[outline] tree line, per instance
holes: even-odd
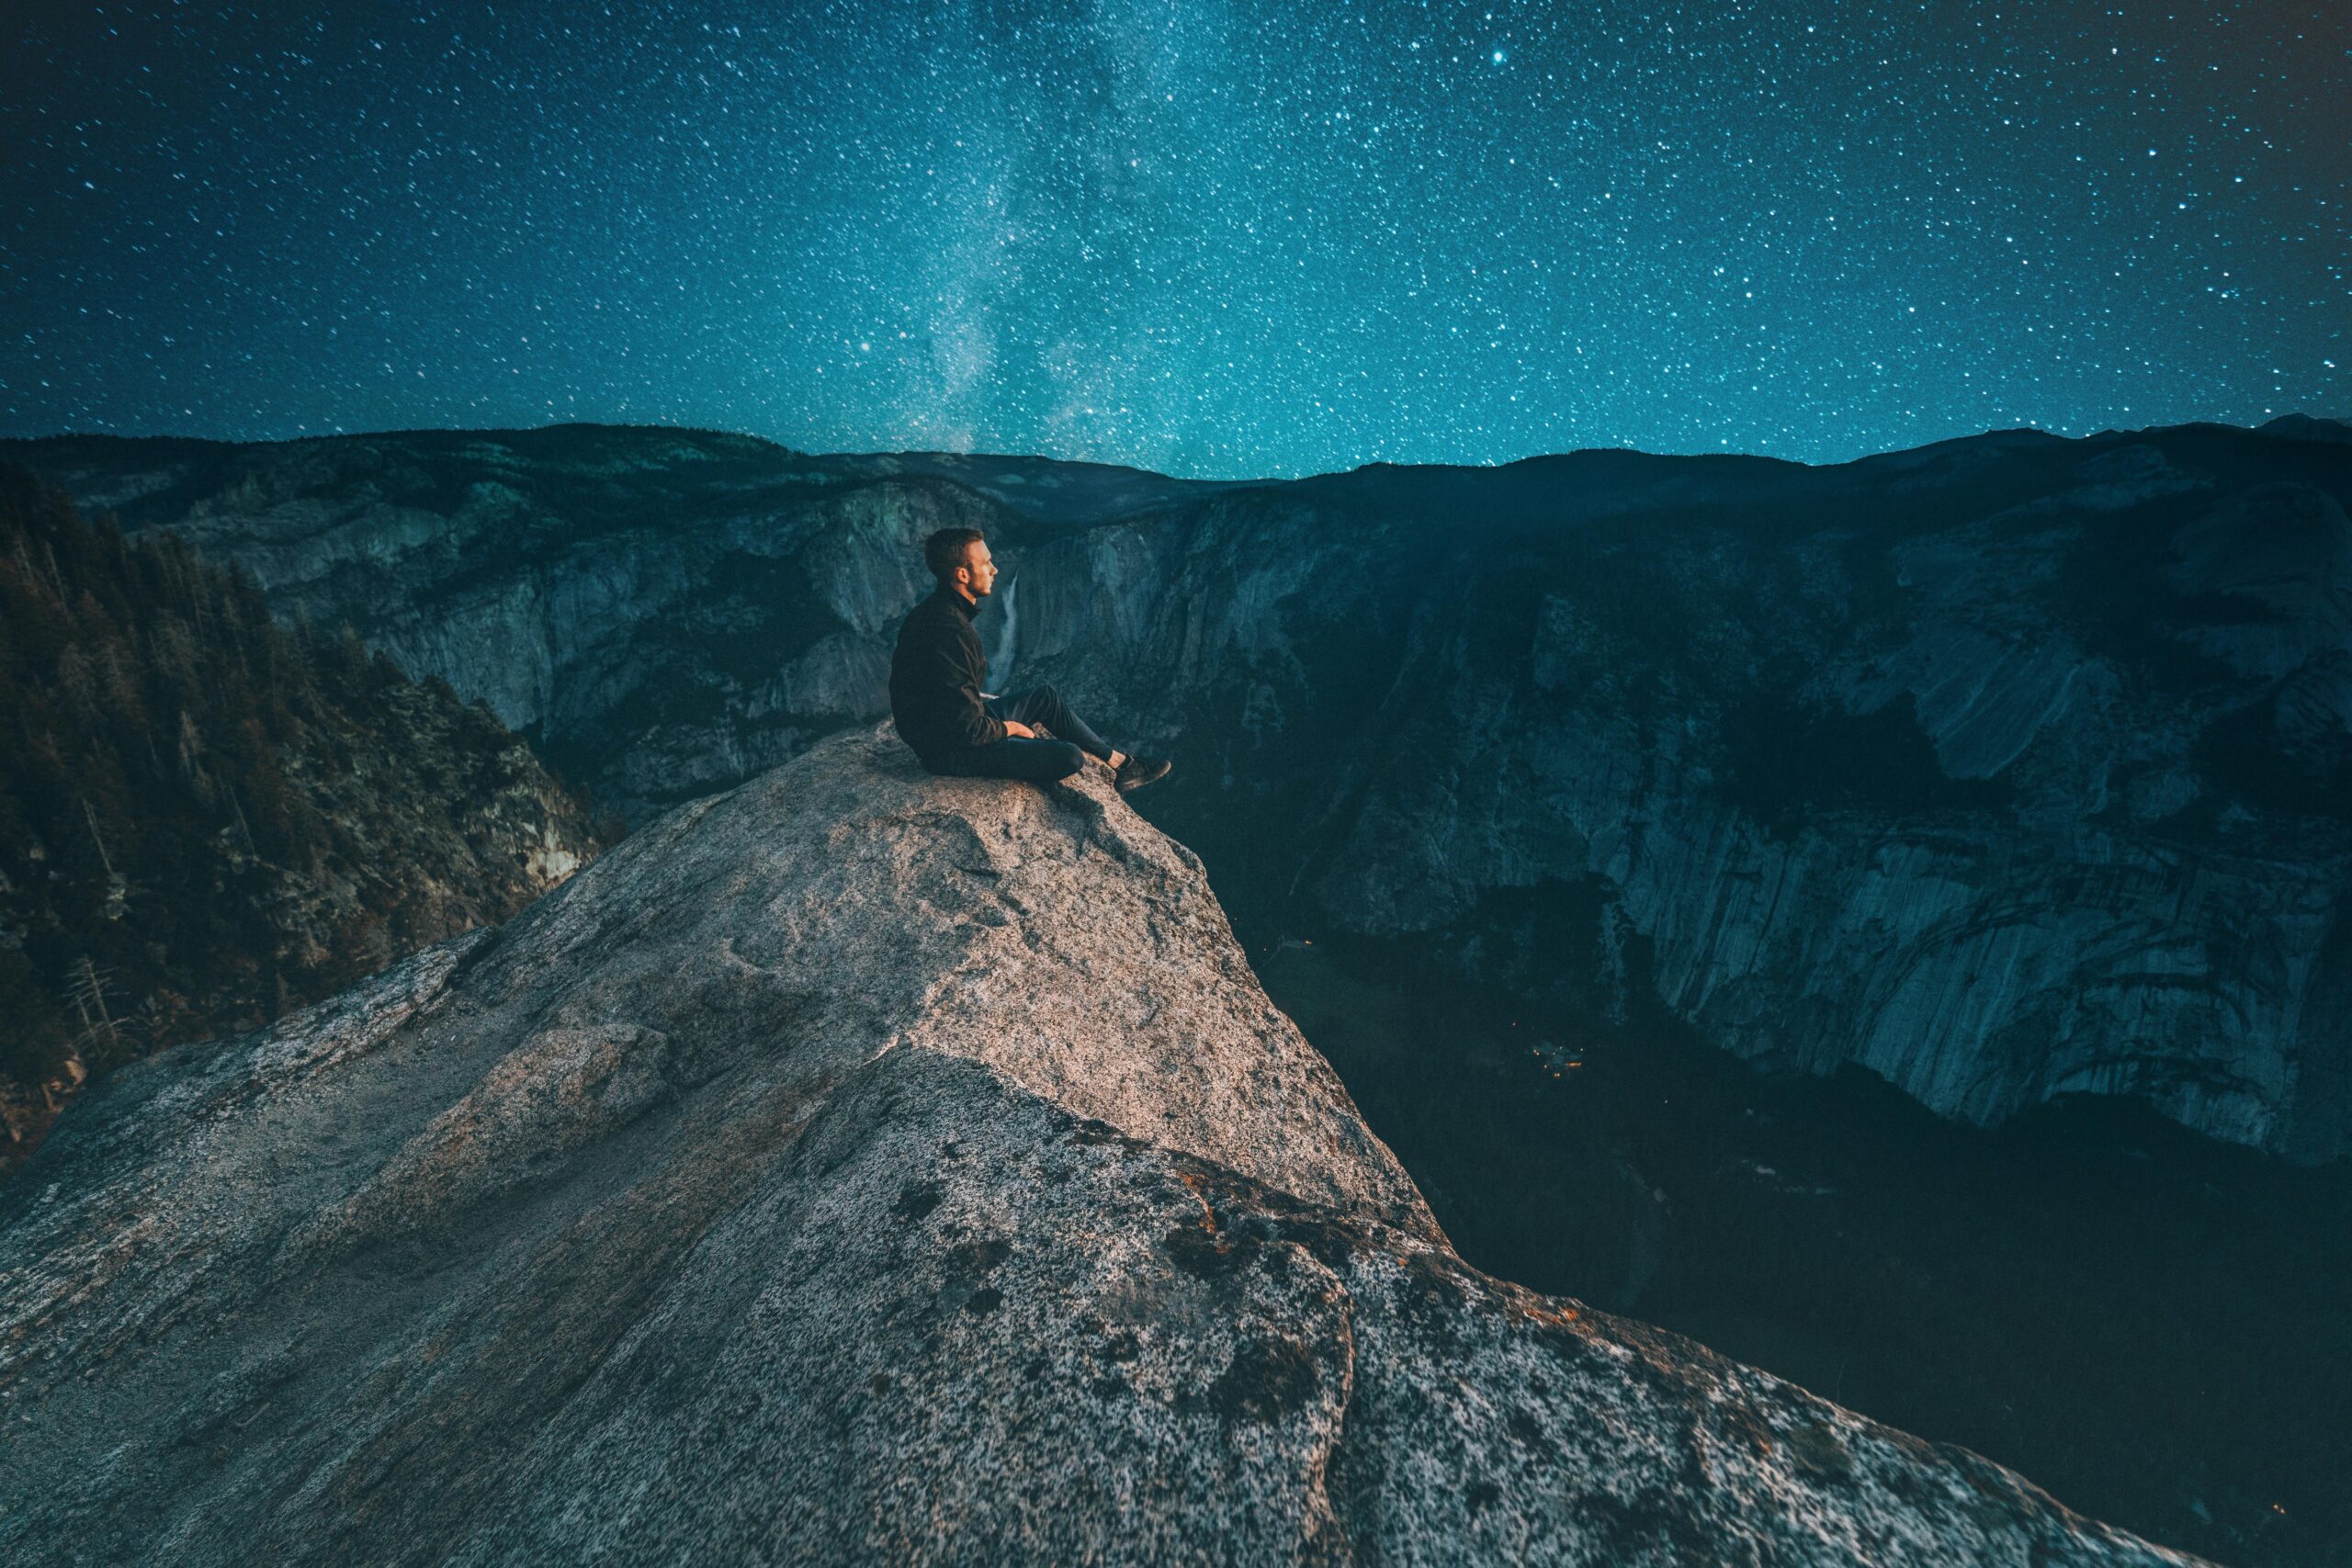
[[[350,630],[275,622],[251,573],[209,563],[166,529],[127,537],[109,515],[85,522],[66,496],[28,470],[0,465],[0,1172],[22,1155],[80,1086],[130,1059],[183,1041],[242,1032],[340,988],[415,946],[508,913],[545,887],[491,799],[518,800],[583,859],[624,829],[572,795],[482,704],[465,705],[438,676],[416,683]]]

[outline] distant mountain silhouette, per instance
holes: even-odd
[[[2352,443],[2352,424],[2340,420],[2319,418],[2302,414],[2290,414],[2277,417],[2259,427],[2263,434],[2300,439]]]

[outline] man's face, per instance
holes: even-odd
[[[959,577],[969,593],[976,599],[988,596],[991,592],[997,570],[986,541],[981,539],[967,547],[966,560],[959,571]]]

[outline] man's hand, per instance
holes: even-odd
[[[1007,720],[1003,722],[1006,734],[1010,737],[1035,739],[1036,734],[1030,727],[1022,722]]]

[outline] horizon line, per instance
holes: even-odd
[[[2196,420],[2133,427],[2110,426],[2077,436],[2033,425],[1992,427],[1902,447],[1884,448],[1838,460],[1817,462],[1744,450],[1663,451],[1627,445],[1577,447],[1483,461],[1406,461],[1373,457],[1351,467],[1293,475],[1263,474],[1222,478],[1178,475],[1132,463],[1102,458],[1057,457],[1043,453],[917,447],[821,451],[796,446],[753,432],[693,424],[565,419],[537,425],[413,426],[268,437],[239,438],[176,434],[64,430],[39,435],[0,434],[0,443],[30,444],[56,441],[181,442],[217,446],[267,446],[319,441],[382,439],[400,436],[534,434],[568,428],[660,432],[755,441],[797,457],[815,458],[950,457],[1119,468],[1180,483],[1227,486],[1297,482],[1359,472],[1373,468],[1500,469],[1524,463],[1598,453],[1617,453],[1668,459],[1731,458],[1825,468],[1921,452],[1939,446],[2000,436],[2031,435],[2059,442],[2204,427],[2259,434],[2274,424],[2299,420],[2352,429],[2352,421],[2292,410],[2251,426],[2214,420]]]

